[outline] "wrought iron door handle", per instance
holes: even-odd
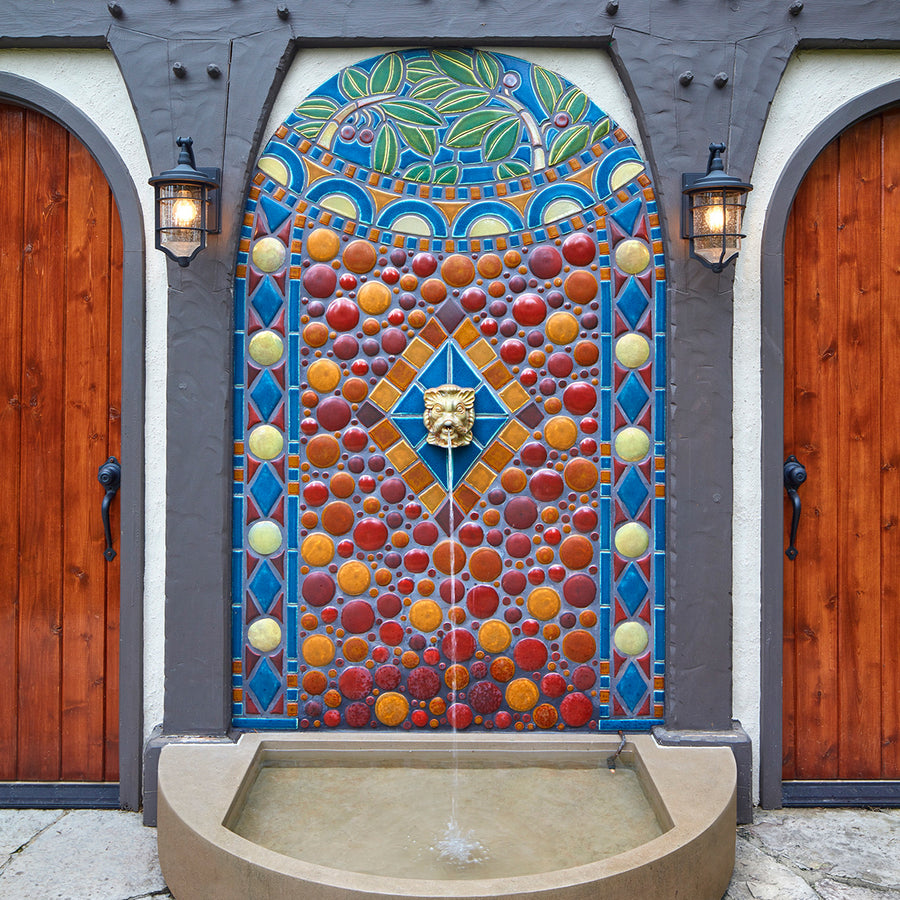
[[[98,469],[98,480],[105,490],[101,508],[101,514],[104,527],[106,542],[106,547],[104,551],[104,556],[107,561],[112,561],[117,555],[112,545],[113,543],[109,515],[109,508],[120,487],[121,473],[121,467],[117,459],[111,455]]]
[[[792,519],[790,533],[790,543],[784,554],[792,561],[797,557],[798,552],[795,546],[801,511],[801,500],[797,489],[807,480],[807,471],[794,455],[790,455],[785,462],[783,472],[784,486],[792,506]]]

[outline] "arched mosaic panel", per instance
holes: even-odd
[[[473,50],[415,50],[388,54],[349,66],[300,103],[264,148],[249,194],[237,262],[233,574],[233,716],[239,728],[570,729],[645,729],[662,720],[664,678],[665,272],[652,182],[632,141],[584,93],[553,72],[510,56]],[[469,441],[451,450],[428,439],[425,392],[449,384],[462,389],[474,414]]]

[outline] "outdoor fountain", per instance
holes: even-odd
[[[628,135],[575,86],[538,64],[483,50],[437,48],[387,53],[343,69],[296,106],[265,147],[249,190],[235,271],[235,346],[231,723],[242,735],[234,745],[176,743],[163,748],[159,768],[159,849],[165,877],[179,900],[284,897],[676,897],[718,900],[727,886],[734,858],[735,764],[728,748],[659,747],[650,732],[665,721],[666,281],[660,220],[650,175]]]

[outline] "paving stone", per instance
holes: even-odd
[[[0,900],[127,900],[155,895],[165,897],[165,884],[159,869],[156,845],[156,830],[143,827],[140,814],[117,811],[73,810],[66,813],[13,858],[0,875]]]
[[[10,855],[24,845],[45,828],[51,825],[64,814],[62,810],[29,810],[1,809],[0,814],[0,866],[4,865]]]
[[[817,894],[801,877],[755,846],[749,841],[739,836],[736,845],[736,860],[734,873],[727,892],[723,900],[818,900]]]
[[[873,889],[865,887],[853,886],[827,879],[816,882],[816,891],[823,900],[886,900],[900,896],[900,891],[885,891],[881,889]]]
[[[757,811],[757,820],[754,825],[746,827],[746,833],[756,839],[766,852],[788,859],[797,867],[825,875],[836,876],[878,887],[900,889],[900,810],[865,810],[835,809],[826,811],[811,809],[794,809],[768,812]]]

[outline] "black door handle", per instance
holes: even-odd
[[[101,508],[101,514],[105,532],[106,544],[104,556],[107,561],[112,561],[117,555],[112,545],[112,537],[109,516],[109,508],[120,487],[121,473],[121,467],[117,459],[111,455],[98,469],[98,480],[105,490]]]
[[[801,502],[797,488],[807,480],[807,472],[804,466],[798,461],[794,455],[790,455],[784,463],[783,476],[784,486],[792,506],[792,519],[790,533],[790,543],[784,554],[792,561],[797,557],[798,553],[795,545],[801,510]]]

